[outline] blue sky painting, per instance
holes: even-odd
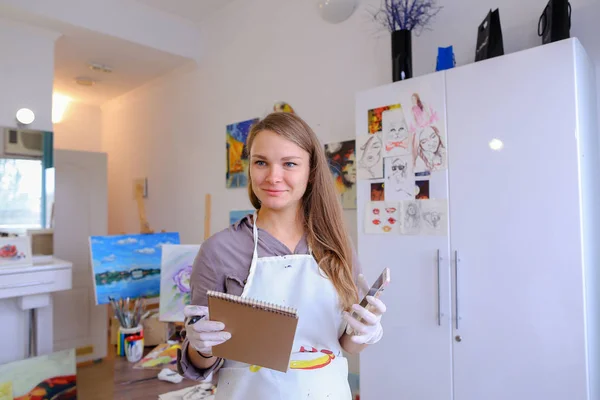
[[[93,236],[89,238],[95,289],[96,304],[104,304],[109,303],[109,296],[119,299],[123,298],[154,297],[159,296],[160,288],[161,246],[165,244],[180,244],[179,233],[154,233],[152,234],[141,234],[106,236]]]

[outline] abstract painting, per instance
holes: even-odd
[[[355,150],[355,140],[331,143],[324,146],[330,169],[334,177],[336,189],[341,197],[341,202],[344,209],[356,209],[356,180],[357,178]]]
[[[254,209],[250,210],[231,210],[229,214],[229,224],[232,225],[244,217],[249,214],[253,214],[255,211]]]
[[[169,322],[184,322],[183,308],[191,303],[190,279],[194,260],[200,249],[200,245],[162,245],[162,253],[160,277],[160,291],[159,320]]]
[[[165,233],[158,233],[105,236],[91,236],[89,240],[95,292],[96,305],[109,303],[109,296],[118,299],[124,298],[155,297],[159,296],[160,287],[161,249],[164,244],[180,244],[179,233]]]
[[[31,358],[0,365],[0,396],[10,399],[19,400],[42,399],[69,400],[77,398],[76,379],[76,370],[75,349],[71,349],[50,354]]]
[[[260,119],[253,119],[231,124],[226,126],[226,188],[236,188],[247,187],[248,165],[248,157],[246,149],[246,141],[249,133],[252,127]]]

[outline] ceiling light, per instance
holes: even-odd
[[[76,79],[75,77],[75,82],[80,85],[85,86],[93,86],[96,82],[94,79],[86,77],[77,77]]]
[[[35,116],[34,112],[30,109],[26,108],[22,108],[17,111],[16,116],[17,121],[21,124],[25,125],[29,125],[30,124],[35,120]]]
[[[349,18],[354,12],[357,7],[358,0],[318,0],[317,4],[319,12],[324,20],[334,24],[342,22]]]
[[[112,68],[106,65],[95,63],[90,63],[89,66],[89,68],[93,71],[97,72],[110,73],[112,72]]]

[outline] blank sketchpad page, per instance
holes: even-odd
[[[226,332],[231,332],[231,339],[219,345],[213,347],[213,355],[226,359],[263,367],[284,372],[288,370],[298,319],[270,311],[247,305],[235,303],[224,299],[209,297],[209,314],[211,320],[224,323]]]

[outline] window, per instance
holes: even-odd
[[[34,159],[20,159],[0,158],[0,231],[18,233],[23,233],[28,229],[37,229],[42,228],[42,219],[46,216],[42,197],[43,188],[42,161]]]

